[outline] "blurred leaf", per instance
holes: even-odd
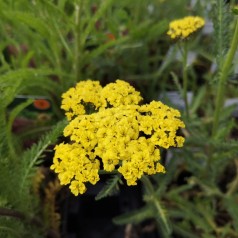
[[[179,78],[178,77],[174,72],[170,72],[170,73],[175,84],[177,88],[177,90],[178,90],[180,95],[183,95],[183,89],[181,83],[179,82]]]
[[[236,231],[237,233],[238,231],[238,202],[236,196],[231,196],[233,197],[229,196],[231,197],[227,197],[223,200],[224,204],[232,219],[230,222],[232,223],[233,227]]]
[[[199,89],[199,90],[197,94],[198,95],[194,95],[192,103],[190,107],[190,109],[191,113],[195,113],[197,110],[201,105],[205,96],[206,92],[206,87],[204,86],[200,88]]]
[[[175,193],[173,199],[173,200],[176,205],[177,208],[169,208],[168,210],[168,214],[173,217],[174,213],[176,215],[176,219],[180,219],[178,220],[183,221],[189,222],[192,225],[190,229],[192,229],[192,227],[197,227],[195,228],[200,230],[201,229],[204,233],[204,231],[207,233],[212,231],[212,228],[210,224],[208,224],[207,220],[206,220],[200,206],[203,204],[205,205],[203,200],[199,199],[196,199],[196,201],[189,201],[181,196],[175,196]],[[208,209],[210,205],[208,199],[204,202],[206,202],[208,207],[203,207],[202,209]],[[193,231],[194,233],[194,230],[190,230],[191,232]]]
[[[1,82],[1,77],[0,80],[0,98],[1,104],[0,106],[3,110],[13,101],[15,96],[16,96],[19,91],[19,89],[22,81],[20,78],[19,80],[15,82],[10,85],[9,86],[9,82]]]
[[[185,230],[181,225],[177,225],[175,222],[173,225],[173,229],[175,233],[175,234],[179,234],[181,237],[186,238],[200,238],[200,235],[193,234],[190,230]]]
[[[2,94],[0,94],[0,98],[3,97],[4,99],[5,106],[6,106],[11,103],[15,96],[21,92],[31,87],[35,87],[39,90],[38,91],[42,90],[47,90],[51,92],[53,88],[54,92],[60,94],[60,89],[58,84],[49,78],[47,79],[44,77],[56,74],[57,73],[52,70],[46,69],[31,69],[25,68],[27,69],[18,69],[20,70],[11,71],[0,76],[0,93],[2,90]]]
[[[130,35],[133,37],[131,38],[139,39],[143,41],[158,40],[158,37],[164,33],[168,28],[168,24],[167,20],[163,20],[158,23],[154,24],[150,21],[149,20],[145,21],[138,26],[136,28],[132,29]]]
[[[12,138],[12,126],[15,119],[19,113],[33,102],[33,99],[28,99],[27,101],[22,103],[17,106],[10,112],[7,123],[6,140],[7,138],[9,148],[9,152],[12,157],[16,156],[16,149],[15,151],[16,146],[14,146],[14,140]]]
[[[234,14],[237,15],[238,15],[238,6],[233,6],[235,7],[231,7],[233,8],[231,9]]]
[[[81,44],[84,45],[86,41],[86,40],[89,36],[92,31],[93,30],[96,23],[103,15],[108,8],[113,4],[114,0],[106,0],[108,1],[103,1],[99,6],[99,7],[94,15],[91,17],[89,22],[88,22],[86,27],[84,31],[80,37],[81,39]]]
[[[147,219],[152,218],[154,215],[154,209],[150,206],[147,205],[142,208],[138,209],[138,210],[123,214],[123,215],[118,216],[114,218],[113,217],[113,222],[118,225],[131,224],[137,224],[141,222],[146,220]]]
[[[221,119],[222,121],[219,126],[219,128],[217,132],[215,138],[214,136],[214,140],[218,140],[222,138],[226,138],[230,136],[231,135],[231,131],[233,130],[235,125],[235,121],[231,119],[231,118],[231,114],[233,110],[229,110],[223,110],[224,115],[221,115]],[[228,112],[226,111],[230,111],[228,113],[230,116],[230,117],[227,117],[226,113]]]
[[[34,54],[34,51],[29,51],[23,58],[21,63],[21,67],[23,68],[27,68],[30,64],[30,62],[33,58]]]
[[[49,28],[48,25],[43,22],[42,19],[36,17],[32,14],[26,12],[14,11],[5,11],[4,14],[8,19],[12,20],[13,18],[14,22],[20,21],[17,23],[21,22],[25,24],[29,27],[36,31],[40,34],[45,38],[49,38],[50,34]]]
[[[153,178],[156,180],[157,184],[156,195],[158,196],[162,196],[166,191],[168,187],[168,186],[172,181],[176,172],[177,168],[177,163],[176,158],[172,157],[172,159],[170,160],[166,169],[167,170],[166,175],[166,176],[159,174],[154,175]]]
[[[146,39],[149,40],[158,40],[159,36],[160,36],[165,33],[168,29],[168,22],[165,18],[163,21],[162,19],[159,23],[153,24],[152,25],[148,30],[148,34]]]

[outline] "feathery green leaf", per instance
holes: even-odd
[[[152,207],[147,205],[143,207],[134,211],[123,214],[118,216],[114,218],[113,217],[113,222],[118,225],[131,224],[137,224],[146,220],[147,219],[154,217],[154,211]]]
[[[95,198],[95,200],[99,200],[103,198],[108,196],[112,196],[118,193],[119,189],[119,184],[121,176],[117,174],[113,176],[109,179],[107,181],[105,185],[101,191],[99,192]]]

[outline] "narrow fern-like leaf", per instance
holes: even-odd
[[[108,43],[101,45],[97,48],[90,52],[88,52],[85,56],[84,61],[85,65],[88,61],[89,62],[96,57],[97,57],[108,49],[112,47],[119,46],[123,43],[127,42],[129,39],[128,35],[127,37],[126,35],[125,37],[117,39],[113,41],[109,41]]]
[[[7,142],[5,138],[6,138],[6,126],[7,122],[6,117],[6,112],[3,107],[2,109],[0,106],[0,129],[1,127],[0,134],[0,142],[1,140],[0,147],[0,152],[2,159],[1,157],[0,163],[1,163],[6,153],[8,147],[7,146]],[[1,95],[0,97],[1,99]]]
[[[15,229],[5,226],[0,226],[0,235],[1,235],[0,237],[6,237],[7,235],[11,235],[12,237],[21,238],[21,236]]]
[[[33,99],[30,99],[25,102],[22,103],[17,106],[11,111],[9,116],[8,119],[7,126],[6,137],[8,144],[9,148],[9,152],[12,157],[15,157],[16,153],[15,148],[14,150],[14,145],[12,135],[12,126],[15,119],[19,113],[33,102]]]
[[[118,225],[131,224],[137,224],[141,222],[146,220],[147,219],[152,218],[154,215],[154,209],[150,206],[144,206],[144,207],[134,211],[123,214],[114,218],[113,219],[113,223],[114,223]]]
[[[214,40],[215,52],[217,59],[218,68],[221,69],[222,63],[223,63],[223,59],[228,50],[230,39],[230,29],[229,27],[231,22],[231,16],[229,8],[229,4],[226,4],[224,0],[217,0],[214,8],[213,9],[212,16],[213,14],[212,19],[214,27]]]
[[[45,136],[36,144],[32,146],[29,150],[24,153],[21,159],[22,161],[22,166],[19,168],[22,168],[19,179],[19,185],[18,189],[19,193],[19,197],[21,200],[25,193],[29,193],[29,190],[31,182],[32,176],[33,176],[35,171],[35,167],[36,167],[42,154],[48,146],[55,143],[57,139],[62,133],[64,126],[65,128],[66,122],[64,121],[60,121],[52,130],[52,131]]]
[[[172,231],[172,229],[171,225],[167,216],[167,212],[166,211],[161,205],[159,201],[159,199],[156,199],[154,203],[157,213],[155,216],[156,221],[160,224],[160,228],[165,237],[171,235]]]
[[[34,16],[33,14],[25,12],[15,11],[5,11],[4,13],[6,17],[7,17],[10,19],[14,19],[14,21],[18,20],[18,21],[23,23],[25,24],[39,33],[45,38],[47,39],[49,37],[50,33],[48,26],[40,19]]]
[[[195,113],[197,110],[201,105],[205,96],[206,92],[206,87],[201,87],[198,92],[196,96],[195,96],[191,106],[190,109],[191,113]]]
[[[1,76],[0,78],[0,100],[1,102],[0,109],[4,111],[7,107],[14,99],[14,98],[17,94],[21,85],[22,81],[23,80],[19,78],[19,80],[15,82],[13,82],[10,86],[10,82],[3,82],[5,81],[1,80]]]
[[[232,217],[232,221],[234,229],[235,229],[237,233],[238,231],[238,211],[237,202],[235,197],[226,197],[228,198],[224,199],[224,204],[227,209],[227,212],[228,210],[230,216]]]
[[[84,45],[86,41],[87,38],[93,29],[95,25],[95,24],[103,15],[108,8],[113,4],[114,0],[106,0],[108,1],[103,1],[96,13],[93,16],[88,23],[85,30],[84,31],[81,37],[82,46],[83,45]]]
[[[56,93],[60,94],[60,87],[58,84],[51,80],[47,78],[46,77],[53,74],[58,74],[52,70],[48,69],[19,69],[17,70],[11,71],[4,74],[0,76],[0,98],[4,103],[4,107],[11,103],[15,96],[20,93],[27,89],[32,88],[38,88],[38,91],[43,90],[52,92],[52,89],[54,89],[54,93]]]
[[[193,234],[189,231],[185,230],[185,228],[183,228],[183,226],[176,225],[174,222],[173,227],[174,232],[175,230],[175,234],[179,234],[181,236],[179,237],[188,238],[200,238],[200,235]]]
[[[165,176],[162,174],[158,174],[154,176],[154,178],[157,182],[158,184],[157,188],[155,192],[158,197],[159,197],[166,193],[167,188],[168,190],[168,185],[170,184],[173,179],[173,177],[177,169],[177,162],[175,158],[173,158],[170,162],[169,160],[169,164],[168,164],[166,176]]]
[[[115,195],[119,190],[119,182],[121,177],[119,176],[121,175],[114,175],[113,177],[107,180],[106,184],[103,188],[97,195],[95,198],[95,200],[99,200],[105,197]]]

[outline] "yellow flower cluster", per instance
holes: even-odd
[[[107,107],[116,107],[120,105],[138,104],[142,99],[139,92],[137,92],[134,88],[130,86],[130,84],[121,80],[117,80],[116,83],[110,84],[107,85],[103,88],[98,81],[86,80],[88,81],[83,81],[78,83],[75,87],[71,88],[65,93],[62,96],[63,99],[61,108],[66,111],[66,115],[69,120],[79,115],[83,115],[86,113],[88,114],[92,112],[97,110],[104,109]]]
[[[196,16],[187,16],[187,17],[170,22],[169,27],[169,31],[166,33],[173,39],[184,39],[191,35],[191,34],[195,32],[204,26],[205,22],[203,18]]]
[[[179,111],[171,108],[158,101],[152,101],[150,104],[138,105],[142,98],[139,93],[129,84],[121,80],[109,84],[102,88],[98,82],[87,80],[77,84],[75,88],[71,88],[63,95],[62,108],[66,110],[66,114],[69,120],[69,123],[64,130],[64,136],[70,138],[71,143],[61,143],[55,147],[55,154],[51,168],[58,174],[60,182],[64,185],[69,184],[71,190],[74,195],[83,194],[86,190],[85,183],[96,184],[99,180],[99,170],[103,169],[108,172],[116,170],[123,175],[128,185],[136,185],[138,180],[145,174],[149,175],[161,172],[165,172],[163,165],[159,163],[160,159],[160,148],[179,147],[183,146],[184,138],[176,135],[176,131],[186,125],[179,119],[180,115]],[[94,111],[88,110],[89,104]]]

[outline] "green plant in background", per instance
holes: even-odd
[[[8,148],[4,147],[3,143],[1,144],[0,153],[1,151],[0,188],[1,193],[0,198],[0,234],[4,237],[22,237],[26,236],[35,237],[41,237],[51,233],[55,233],[56,231],[50,229],[50,223],[48,223],[46,218],[52,214],[45,214],[45,218],[44,220],[40,204],[40,197],[33,193],[33,179],[36,175],[38,166],[43,162],[44,154],[45,150],[52,144],[54,144],[61,132],[65,122],[61,122],[54,128],[52,128],[52,132],[41,138],[39,142],[31,147],[32,148],[14,156],[11,153]]]
[[[95,185],[103,172],[113,174],[102,191],[96,196],[96,200],[113,194],[123,180],[122,176],[131,185],[141,181],[144,188],[143,193],[144,206],[127,214],[123,214],[113,219],[116,224],[137,224],[151,218],[156,221],[158,234],[162,237],[238,237],[237,196],[237,127],[236,122],[232,116],[235,107],[223,107],[224,102],[228,97],[237,96],[236,82],[234,78],[237,40],[236,17],[230,13],[235,1],[225,4],[223,0],[201,1],[191,1],[194,5],[181,1],[150,1],[140,0],[136,5],[131,1],[90,1],[32,1],[0,1],[1,28],[0,57],[0,140],[0,227],[1,235],[5,237],[41,237],[51,233],[51,237],[57,237],[59,222],[54,200],[59,188],[56,181],[44,186],[44,202],[36,188],[35,178],[39,177],[38,187],[43,174],[38,175],[44,156],[50,145],[58,144],[57,139],[64,129],[65,136],[69,136],[72,143],[62,143],[57,146],[52,168],[58,174],[62,184],[68,184],[74,194],[84,193],[88,182]],[[168,20],[179,19],[187,15],[204,16],[212,18],[214,29],[212,34],[207,35],[200,31],[196,36],[182,42],[190,45],[180,47],[183,51],[182,58],[178,59],[176,46],[168,38],[165,33],[169,30]],[[52,103],[53,117],[47,123],[38,125],[35,121],[32,127],[25,127],[18,134],[12,131],[16,121],[34,102],[35,97],[17,105],[13,104],[15,97],[20,94],[46,97]],[[173,146],[182,145],[183,141],[174,139],[178,128],[183,127],[164,121],[178,122],[179,112],[163,104],[149,103],[165,90],[178,90],[185,101],[186,111],[181,113],[186,126],[178,131],[187,138],[183,148],[166,150],[169,145]],[[140,97],[132,87],[120,82],[105,85],[118,78],[122,78],[136,86],[141,92],[147,104],[139,105]],[[24,146],[24,142],[30,135],[37,143],[27,150]],[[63,114],[60,109],[60,95],[64,93],[62,106],[68,118],[68,124],[63,120]],[[170,131],[163,130],[163,135],[155,133],[152,128],[156,125],[165,129],[169,125]],[[196,52],[195,62],[188,65],[189,52]],[[192,102],[188,103],[186,97],[188,89],[192,91],[194,96]],[[168,112],[172,118],[156,118],[158,112],[164,115]],[[83,81],[88,78],[97,78],[102,86],[97,82]],[[80,162],[84,162],[81,171],[74,171]],[[87,129],[79,137],[79,131],[82,126]],[[205,68],[205,72],[196,71],[197,66]],[[108,140],[114,143],[113,147],[108,148]],[[99,136],[101,143],[93,137],[95,133]],[[129,92],[126,98],[121,91]],[[82,88],[89,93],[82,95]],[[98,96],[92,100],[92,92]],[[83,161],[77,159],[84,154]],[[167,138],[167,144],[161,143]],[[48,130],[48,135],[41,137]],[[143,160],[144,167],[139,166]],[[160,173],[164,171],[166,166],[166,174]],[[51,128],[58,122],[58,126]]]
[[[231,15],[232,2],[230,5],[218,0],[212,2],[214,31],[213,44],[213,57],[208,57],[217,63],[216,74],[208,72],[206,80],[204,85],[196,84],[196,91],[194,91],[194,98],[191,104],[187,105],[187,112],[190,116],[190,120],[187,121],[186,112],[184,118],[186,125],[186,129],[182,131],[186,137],[186,142],[183,148],[179,150],[170,150],[166,158],[168,164],[166,176],[156,175],[151,176],[152,184],[142,181],[147,184],[144,199],[146,205],[142,208],[127,214],[124,214],[114,219],[115,223],[120,224],[126,224],[130,223],[137,224],[149,218],[158,218],[162,219],[165,217],[167,222],[161,225],[158,230],[162,237],[186,237],[190,238],[207,237],[238,237],[237,223],[238,219],[237,214],[237,198],[238,194],[237,189],[237,126],[233,117],[235,106],[227,107],[224,106],[224,99],[231,94],[237,97],[237,90],[231,87],[235,87],[230,78],[231,72],[237,47],[236,16]],[[152,205],[154,200],[158,199],[163,208],[166,208],[166,212],[160,206],[161,214],[156,216]],[[180,89],[182,97],[185,89],[183,84]],[[192,81],[191,74],[184,78]],[[154,196],[150,197],[151,192],[148,193],[148,189],[153,192]],[[232,40],[228,39],[230,34]],[[186,64],[183,64],[186,71]]]
[[[183,86],[182,84],[183,92],[183,97],[185,104],[185,110],[187,119],[189,119],[189,111],[187,94],[188,92],[188,77],[187,72],[188,64],[187,66],[188,51],[188,47],[187,42],[189,37],[197,31],[204,26],[205,22],[203,18],[200,17],[188,16],[182,19],[172,21],[169,25],[169,31],[166,33],[172,38],[170,39],[175,39],[179,41],[178,43],[182,57],[183,57],[183,75],[182,73],[183,79]]]
[[[52,98],[59,104],[60,100],[59,96],[68,88],[77,82],[86,78],[93,78],[95,74],[100,81],[113,81],[124,76],[128,76],[128,80],[137,81],[137,77],[131,76],[134,74],[144,74],[148,75],[151,70],[150,65],[155,65],[158,59],[149,56],[151,40],[157,39],[166,31],[167,25],[166,20],[155,14],[160,7],[158,3],[151,1],[152,13],[147,9],[148,5],[148,1],[139,1],[136,6],[131,2],[125,0],[118,2],[112,0],[106,1],[94,1],[90,0],[82,1],[69,1],[61,0],[54,3],[47,1],[30,1],[23,0],[16,2],[8,1],[0,3],[1,10],[0,13],[2,19],[1,28],[2,36],[6,43],[2,44],[2,48],[7,56],[2,58],[6,71],[11,67],[15,69],[28,67],[29,65],[34,68],[51,71],[49,80],[57,81],[58,83],[51,92],[53,94]],[[31,88],[30,93],[38,94],[37,88]],[[128,52],[131,56],[131,61],[127,60]],[[142,59],[138,62],[139,54]],[[162,62],[162,54],[159,61]],[[143,83],[148,86],[149,82]],[[11,61],[9,65],[7,60]]]
[[[129,41],[131,43],[124,48],[133,48],[133,41],[140,38],[146,26],[152,26],[155,21],[149,21],[140,27],[137,21],[143,21],[140,17],[145,3],[141,2],[137,9],[137,16],[126,14],[126,10],[121,10],[127,7],[134,10],[134,6],[124,1],[117,5],[114,1],[69,1],[61,0],[54,3],[47,1],[31,1],[21,0],[19,1],[0,1],[0,8],[1,21],[0,26],[1,32],[0,53],[0,99],[1,103],[0,107],[1,127],[0,136],[1,140],[0,147],[0,171],[1,177],[0,192],[0,225],[1,236],[8,237],[19,237],[28,236],[40,237],[57,231],[50,231],[50,222],[53,211],[49,207],[48,190],[44,190],[46,202],[41,203],[40,193],[31,194],[34,187],[34,179],[38,173],[38,169],[44,161],[42,157],[49,145],[54,144],[62,129],[62,123],[47,136],[39,140],[42,134],[52,129],[52,125],[61,120],[62,114],[59,108],[60,95],[69,87],[79,80],[98,74],[98,77],[102,80],[112,73],[106,68],[101,74],[97,71],[102,68],[100,55],[110,55],[110,61],[116,53],[111,52]],[[46,123],[32,121],[25,113],[38,96],[45,97],[50,100],[53,111],[53,117]],[[26,95],[32,98],[22,103],[15,104],[15,98],[19,95]],[[124,35],[121,28],[122,20],[128,28],[130,24],[130,35]],[[17,133],[13,132],[14,127],[21,127],[16,122],[19,118],[26,124]],[[25,147],[25,141],[30,139],[31,143],[39,142],[27,151]],[[156,26],[159,36],[163,32],[165,21]],[[42,214],[42,206],[46,213]],[[22,114],[27,117],[22,119]],[[110,34],[116,36],[110,38]]]
[[[231,73],[232,65],[237,46],[236,16],[231,16],[230,5],[218,0],[213,2],[213,9],[215,12],[213,20],[214,26],[214,35],[213,42],[215,55],[217,64],[216,74],[209,74],[205,85],[196,85],[196,93],[192,102],[188,107],[190,118],[188,122],[185,115],[186,129],[182,131],[186,136],[186,142],[183,148],[179,150],[174,150],[167,157],[168,166],[166,176],[156,175],[152,176],[154,185],[150,187],[154,193],[154,197],[161,201],[166,210],[167,218],[173,233],[169,233],[160,228],[162,237],[173,237],[173,236],[193,238],[200,237],[238,237],[237,224],[238,219],[237,214],[237,143],[236,138],[237,126],[232,115],[235,107],[223,107],[225,97],[230,91],[231,87],[228,79]],[[145,196],[146,207],[114,219],[117,224],[138,223],[152,217],[155,217],[153,211],[150,206],[150,199]],[[233,36],[231,41],[227,39],[227,31],[231,31]],[[237,90],[232,89],[232,93],[236,92],[235,96],[237,96]],[[229,26],[226,24],[229,18]]]
[[[235,21],[234,31],[233,35],[231,45],[226,55],[225,56],[221,66],[220,67],[220,74],[218,80],[218,84],[216,97],[215,108],[214,116],[213,129],[212,133],[215,137],[218,130],[220,116],[222,107],[223,107],[224,103],[225,89],[225,85],[226,85],[232,64],[237,48],[238,42],[238,23],[236,18]]]
[[[0,189],[1,227],[1,235],[5,237],[33,236],[38,237],[52,233],[50,222],[52,216],[52,210],[49,206],[49,202],[42,202],[39,191],[34,194],[30,193],[34,190],[34,181],[39,169],[44,161],[42,157],[49,146],[54,143],[61,130],[63,122],[58,125],[48,136],[41,138],[47,131],[51,131],[53,125],[62,119],[62,113],[59,108],[60,102],[60,94],[80,80],[97,75],[101,81],[114,80],[121,74],[127,75],[138,68],[131,66],[126,67],[127,57],[124,58],[120,68],[123,72],[112,74],[113,70],[100,65],[107,60],[117,66],[121,60],[121,51],[125,57],[127,50],[137,48],[138,42],[148,33],[148,38],[152,39],[155,35],[159,37],[166,29],[166,20],[157,23],[155,18],[148,18],[148,11],[143,15],[147,3],[141,0],[137,6],[135,15],[135,6],[127,1],[116,2],[111,0],[107,1],[70,1],[60,0],[53,3],[49,1],[0,1],[0,8],[1,21],[0,26],[1,32],[0,53],[0,95],[1,103],[0,107],[1,127],[0,135],[1,141],[0,145],[1,181]],[[28,112],[38,96],[46,98],[51,103],[52,115],[46,122],[32,119],[32,112]],[[15,103],[18,95],[25,95],[26,99],[24,103],[19,102]],[[28,150],[29,145],[26,146],[26,140],[36,144]],[[49,193],[46,185],[44,192],[46,201]],[[37,221],[36,217],[43,220],[41,224]],[[135,55],[136,59],[140,51],[137,50]],[[45,215],[40,211],[44,206]],[[24,126],[18,124],[24,122]]]

